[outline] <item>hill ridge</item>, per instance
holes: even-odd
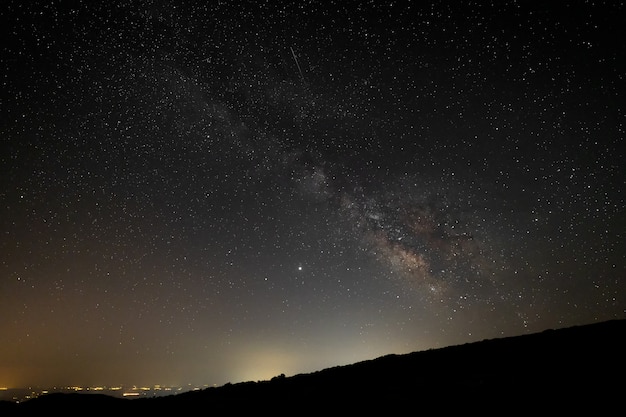
[[[309,411],[343,411],[402,410],[418,401],[450,411],[477,407],[484,411],[513,404],[517,407],[557,407],[561,411],[569,406],[578,409],[583,406],[606,407],[620,398],[619,392],[624,388],[626,319],[601,322],[556,329],[549,329],[536,333],[491,339],[401,354],[389,354],[357,362],[289,376],[281,375],[265,381],[246,381],[163,397],[128,400],[90,394],[50,394],[19,404],[3,404],[0,408],[2,415],[24,415],[28,413],[55,410],[80,413],[97,410],[115,412],[120,410],[161,414],[201,408],[211,412]]]

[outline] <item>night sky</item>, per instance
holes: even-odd
[[[625,145],[626,5],[617,1],[315,2],[51,1],[31,2],[10,0],[2,5],[0,133],[0,386],[160,384],[224,384],[308,372],[394,353],[409,352],[626,317],[626,196]]]

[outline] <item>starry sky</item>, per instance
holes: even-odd
[[[0,132],[0,386],[159,384],[221,384],[303,373],[381,356],[626,317],[625,102],[625,3],[610,1],[413,1],[230,2],[226,1],[7,1],[2,8]]]

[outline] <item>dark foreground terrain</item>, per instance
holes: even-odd
[[[389,355],[372,360],[290,377],[276,377],[270,381],[238,383],[165,397],[129,400],[91,394],[50,394],[19,404],[0,402],[0,416],[23,415],[102,415],[112,413],[147,415],[240,415],[250,413],[268,415],[354,414],[358,413],[390,415],[400,414],[417,415],[451,412],[476,412],[493,415],[512,415],[575,412],[579,414],[604,415],[620,414],[624,412],[626,382],[626,319],[556,330],[529,335],[492,340],[401,355]]]

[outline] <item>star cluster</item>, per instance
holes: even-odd
[[[95,384],[217,384],[311,371],[378,356],[624,317],[625,271],[624,80],[623,3],[563,2],[544,4],[504,1],[496,4],[429,2],[165,2],[9,2],[2,13],[9,37],[2,47],[0,242],[0,386]]]

